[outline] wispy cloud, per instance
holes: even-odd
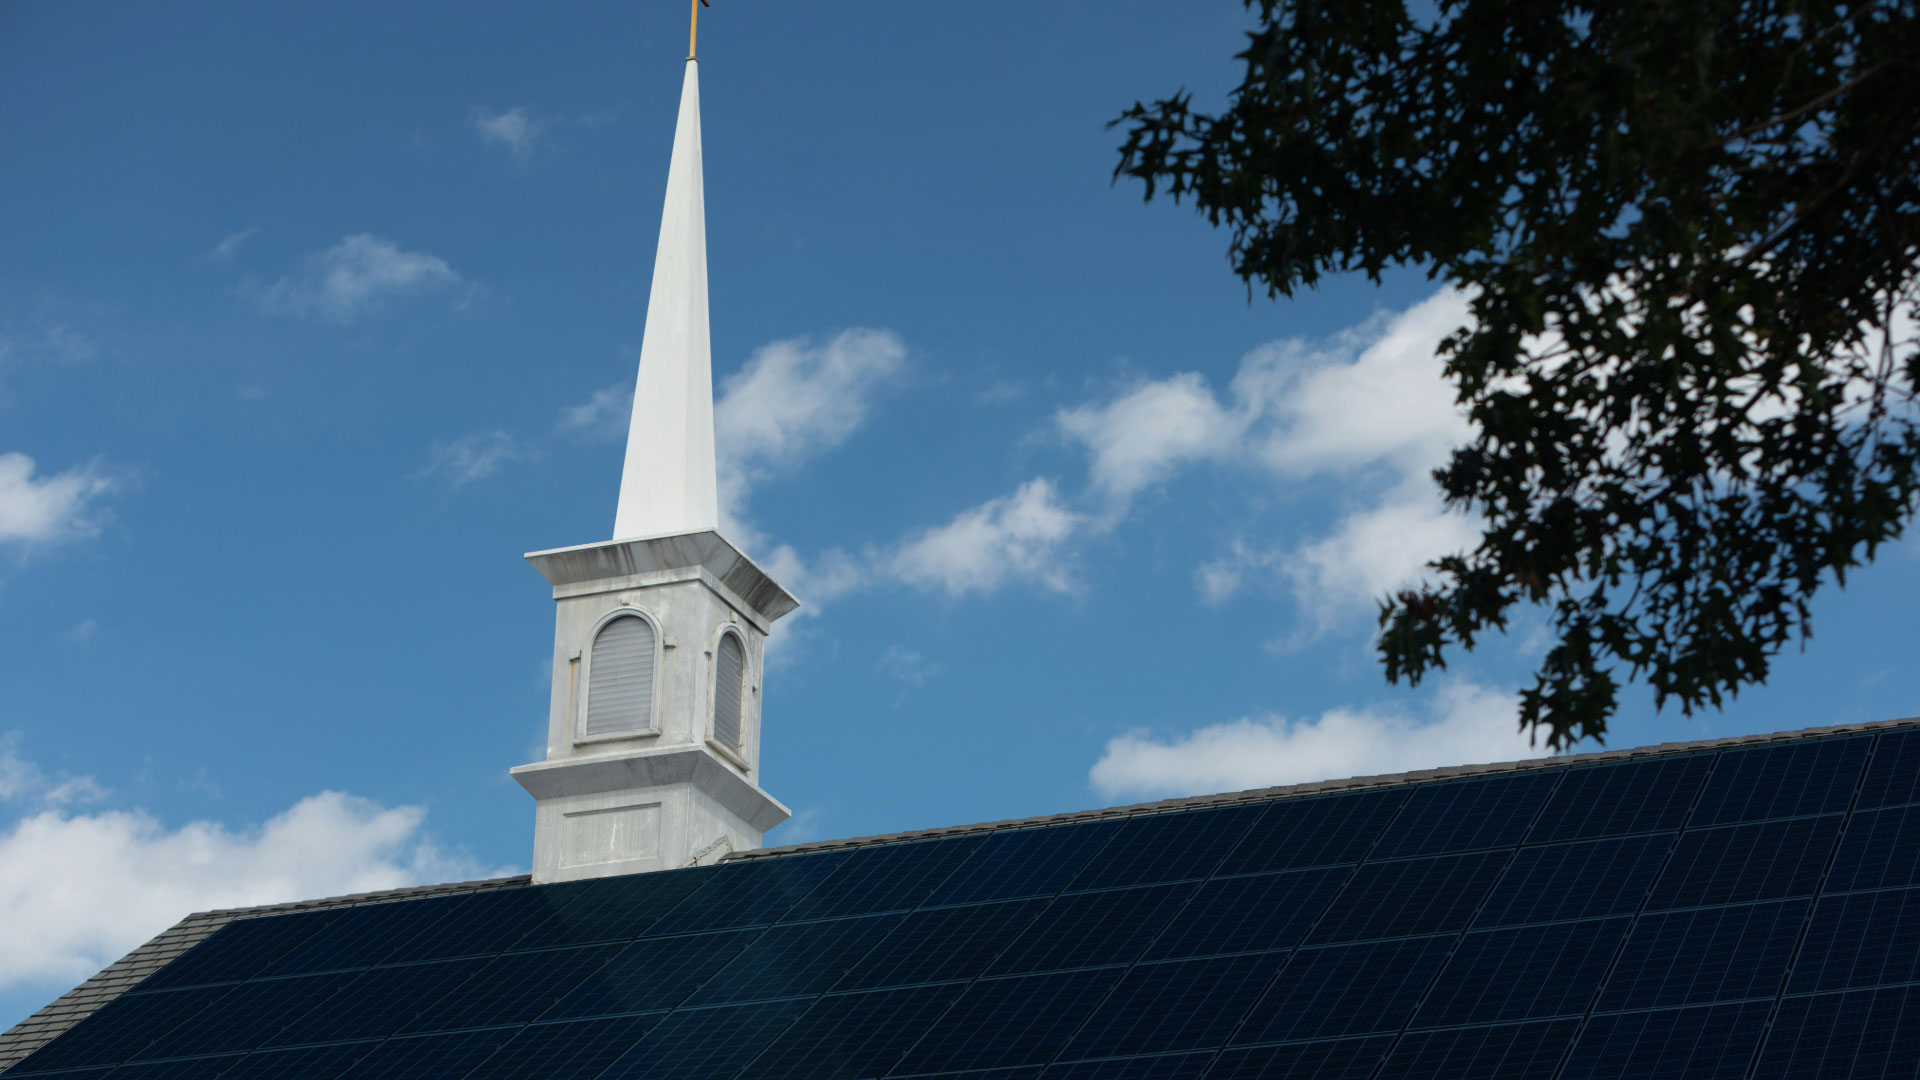
[[[449,441],[433,443],[427,463],[415,474],[416,478],[439,481],[453,490],[495,474],[503,465],[526,457],[528,452],[517,439],[506,431],[493,430],[472,434]]]
[[[91,537],[98,533],[105,515],[98,501],[125,484],[126,476],[94,461],[50,475],[36,475],[36,462],[23,453],[0,453],[0,546],[9,545],[24,549]]]
[[[252,288],[263,310],[270,314],[348,322],[378,310],[394,299],[444,291],[462,283],[462,279],[443,258],[422,252],[407,251],[385,238],[363,233],[347,236],[338,243],[307,258],[299,271],[263,288]]]
[[[952,521],[910,536],[894,550],[886,566],[894,579],[918,588],[945,592],[948,596],[992,592],[1012,583],[1027,583],[1060,593],[1073,593],[1078,586],[1074,559],[1065,544],[1085,527],[1087,519],[1064,505],[1048,479],[1026,481],[1010,495],[996,498],[959,513]]]
[[[929,679],[938,675],[942,670],[940,665],[929,662],[917,651],[896,644],[889,647],[881,657],[876,669],[912,687],[920,687]]]
[[[1088,774],[1092,785],[1107,798],[1164,796],[1239,790],[1354,776],[1374,775],[1460,764],[1544,756],[1544,751],[1515,729],[1515,698],[1468,682],[1454,682],[1438,689],[1422,712],[1394,706],[1331,709],[1308,721],[1267,714],[1204,727],[1182,735],[1164,737],[1148,732],[1131,732],[1111,740]]]
[[[474,107],[470,112],[470,124],[483,140],[503,146],[516,160],[525,160],[532,150],[544,125],[533,117],[526,106],[517,106],[496,112],[480,107]]]
[[[230,261],[247,241],[257,233],[257,228],[248,228],[227,235],[206,254],[205,259],[210,262],[223,262]]]
[[[773,342],[756,350],[740,371],[723,380],[715,407],[716,446],[722,508],[729,531],[744,538],[755,534],[746,519],[746,504],[752,487],[774,475],[790,472],[821,454],[844,444],[865,421],[879,392],[895,382],[905,367],[907,348],[897,334],[881,329],[851,328],[821,343],[802,338]]]
[[[624,379],[613,385],[593,392],[587,401],[581,404],[564,407],[560,419],[555,428],[556,432],[572,435],[593,442],[614,442],[626,439],[631,416],[634,385],[633,379]]]

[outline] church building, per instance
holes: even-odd
[[[762,838],[790,812],[761,786],[762,683],[767,636],[799,602],[721,533],[716,484],[697,60],[685,73],[612,540],[528,554],[557,602],[546,759],[511,770],[534,804],[531,875],[191,915],[0,1036],[3,1080],[1383,1080],[1390,1078],[1867,1078],[1920,1076],[1920,719],[1325,782],[770,849]]]

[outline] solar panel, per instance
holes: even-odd
[[[1058,893],[1100,849],[1109,843],[1122,824],[1117,818],[1082,824],[1025,829],[993,834],[944,882],[938,886],[925,903],[930,906],[1022,898]]]
[[[1920,890],[1904,889],[1821,897],[1808,926],[1801,957],[1795,965],[1787,992],[1791,994],[1844,990],[1859,987],[1920,981]]]
[[[1195,882],[1180,883],[1064,895],[1039,913],[989,970],[990,974],[1013,974],[1129,962],[1139,957],[1199,887]]]
[[[1091,1015],[1062,1054],[1066,1060],[1215,1048],[1225,1043],[1253,1002],[1286,958],[1284,954],[1266,953],[1137,965],[1125,975]]]
[[[1338,904],[1322,918],[1308,940],[1314,944],[1418,935],[1465,928],[1509,860],[1510,852],[1496,851],[1362,865],[1341,893]]]
[[[852,964],[899,923],[899,914],[781,925],[770,928],[687,999],[690,1005],[712,1004],[822,993],[833,987]]]
[[[1803,1077],[1839,1080],[1912,1076],[1920,1072],[1920,987],[1909,986],[1785,998],[1757,1064],[1755,1080],[1796,1080]]]
[[[1561,770],[1539,770],[1510,776],[1445,782],[1416,787],[1373,850],[1373,857],[1383,859],[1516,846],[1561,778]]]
[[[1720,754],[1712,776],[1702,793],[1691,821],[1698,826],[1838,812],[1847,809],[1865,764],[1872,736],[1815,740],[1769,747],[1730,751]]]
[[[961,984],[949,984],[849,994],[835,994],[819,999],[746,1069],[744,1077],[780,1078],[784,1080],[851,1080],[884,1075],[961,993]]]
[[[1660,834],[1522,848],[1486,900],[1474,924],[1478,928],[1631,914],[1641,906],[1673,843],[1672,835]]]
[[[1597,1007],[1606,1011],[1695,1004],[1775,995],[1785,977],[1809,907],[1805,899],[1651,914],[1637,922]]]
[[[1615,918],[1472,932],[1464,936],[1414,1020],[1420,1027],[1475,1024],[1583,1015],[1631,920]]]
[[[1560,1073],[1561,1080],[1593,1080],[1628,1077],[1638,1080],[1743,1080],[1765,1027],[1770,1002],[1760,1001],[1711,1006],[1592,1016]]]
[[[4,1080],[953,1080],[1240,1080],[1426,1077],[1830,1077],[1920,1075],[1920,732],[1883,738],[1841,738],[1514,772],[1283,800],[1178,809],[1071,824],[731,862],[720,866],[236,920],[29,1057]]]
[[[1271,805],[1218,868],[1221,874],[1251,873],[1353,863],[1364,857],[1408,797],[1408,788],[1398,787],[1361,793],[1279,801]]]
[[[1580,1025],[1576,1019],[1410,1032],[1395,1046],[1378,1075],[1384,1080],[1433,1080],[1438,1077],[1480,1080],[1526,1080],[1553,1075]]]

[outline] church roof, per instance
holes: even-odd
[[[1920,1066],[1920,719],[1335,782],[744,853],[717,866],[536,886],[517,878],[193,915],[0,1038],[6,1080],[492,1080],[535,1075],[545,1080],[864,1080],[892,1076],[1044,1080],[1241,1080],[1258,1076],[1876,1076]]]

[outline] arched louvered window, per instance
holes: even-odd
[[[603,626],[594,640],[589,663],[584,737],[593,737],[651,730],[656,658],[656,631],[647,619],[629,615],[612,619]]]
[[[740,637],[731,631],[721,636],[715,652],[716,679],[715,683],[713,731],[715,740],[729,749],[739,749],[741,742],[742,706],[745,689],[745,656]]]

